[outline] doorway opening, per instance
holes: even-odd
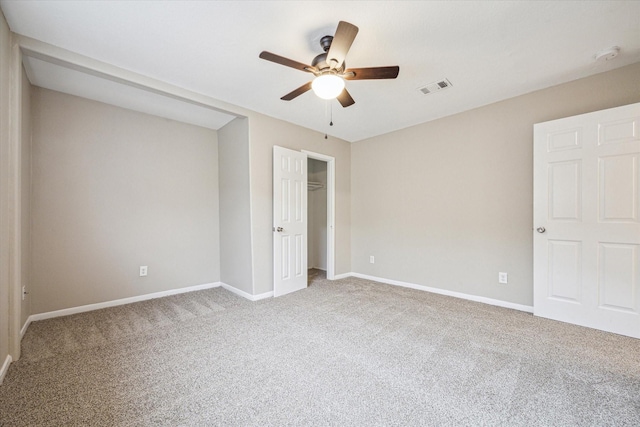
[[[308,176],[307,187],[308,191],[307,204],[308,222],[307,220],[308,234],[307,246],[308,284],[310,285],[316,280],[326,277],[327,263],[327,162],[311,158],[307,158],[307,164]]]
[[[335,214],[334,205],[334,176],[334,158],[316,153],[305,151],[307,158],[308,183],[307,188],[308,192],[307,199],[307,249],[308,281],[309,285],[314,280],[325,278],[334,280],[334,218]]]

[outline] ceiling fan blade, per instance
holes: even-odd
[[[345,74],[344,78],[348,80],[382,79],[394,79],[398,76],[399,72],[399,66],[389,66],[385,67],[357,68],[346,69],[344,74]],[[353,75],[349,74],[353,72]]]
[[[354,25],[344,21],[340,21],[328,52],[327,55],[326,61],[333,70],[341,67],[350,48],[358,32],[358,27],[354,26]]]
[[[349,93],[346,88],[340,93],[337,98],[341,105],[345,108],[350,106],[354,104],[355,102],[354,100]]]
[[[314,73],[315,67],[298,62],[275,54],[265,51],[260,53],[259,57],[266,60],[282,65],[297,69],[302,71]]]
[[[281,100],[289,101],[310,90],[312,86],[312,82],[309,82],[287,94],[282,97],[281,96]]]

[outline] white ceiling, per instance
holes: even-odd
[[[12,31],[239,106],[351,141],[356,141],[640,61],[640,1],[372,1],[225,1],[191,2],[147,1],[16,1],[0,0],[0,4]],[[400,65],[400,74],[396,80],[348,81],[347,86],[357,104],[344,109],[335,101],[330,101],[335,125],[329,129],[328,104],[309,92],[290,102],[278,98],[310,80],[311,75],[257,58],[262,49],[308,64],[321,50],[318,39],[334,32],[339,20],[348,21],[361,29],[346,59],[349,67]],[[91,98],[85,91],[100,91],[101,84],[92,83],[77,76],[67,80],[65,91]],[[454,87],[425,97],[417,88],[446,77]],[[595,62],[595,53],[612,46],[621,46],[620,56],[609,62]],[[35,68],[48,73],[46,65],[30,69],[34,84],[45,80]],[[105,102],[112,102],[118,90],[104,85],[111,93]]]

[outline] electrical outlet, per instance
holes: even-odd
[[[139,273],[140,277],[142,277],[147,276],[148,272],[148,267],[146,266],[140,266]]]
[[[375,259],[373,255],[371,256],[370,257],[369,261],[372,265],[373,264],[375,263]]]
[[[499,272],[498,279],[499,283],[502,284],[507,284],[508,282],[508,274],[505,272]]]

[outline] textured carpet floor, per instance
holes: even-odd
[[[23,341],[23,357],[12,365],[0,390],[0,426],[259,426],[306,425],[329,426],[419,425],[432,426],[640,426],[640,340],[633,339],[543,319],[512,310],[352,278],[331,282],[319,275],[308,289],[287,296],[251,303],[219,288],[32,323]]]

